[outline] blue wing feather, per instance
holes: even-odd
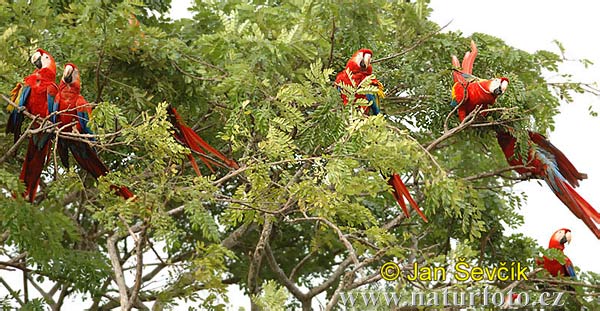
[[[566,265],[564,266],[567,276],[568,276],[575,280],[577,280],[577,277],[575,273],[574,267],[571,265]]]
[[[88,113],[84,111],[78,111],[77,113],[79,122],[82,129],[85,134],[93,134],[93,131],[88,127],[89,117]]]
[[[380,109],[378,103],[379,99],[377,95],[373,94],[366,94],[366,98],[369,103],[370,103],[371,113],[373,115],[377,115],[380,113]]]
[[[57,114],[52,115],[52,114],[58,111],[58,102],[55,102],[54,98],[55,97],[49,94],[47,96],[48,112],[53,116],[51,116],[50,120],[51,122],[56,123]]]
[[[10,116],[11,120],[14,124],[18,124],[18,117],[19,117],[21,113],[22,107],[26,107],[31,90],[31,88],[29,85],[25,85],[21,91],[18,100],[17,104],[19,105],[19,109],[13,109]]]

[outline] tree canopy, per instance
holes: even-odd
[[[191,19],[171,20],[168,16],[171,1],[82,1],[3,1],[0,6],[0,90],[4,95],[34,69],[26,60],[37,47],[51,52],[61,68],[67,62],[77,63],[82,75],[82,94],[94,107],[91,125],[96,134],[95,148],[112,172],[98,181],[75,165],[66,170],[52,156],[44,173],[37,201],[30,203],[18,195],[25,187],[18,181],[25,150],[24,146],[11,153],[12,135],[0,136],[1,153],[0,250],[3,256],[2,268],[3,306],[59,310],[70,299],[80,300],[93,310],[126,309],[169,309],[184,304],[207,310],[226,310],[228,285],[237,284],[252,300],[252,310],[310,309],[318,294],[326,309],[341,307],[340,294],[354,289],[383,288],[391,291],[477,288],[486,285],[499,289],[517,285],[521,291],[542,292],[541,282],[410,282],[405,275],[395,282],[381,281],[380,266],[393,261],[409,271],[414,263],[451,269],[459,259],[480,267],[497,267],[506,262],[518,262],[533,269],[543,247],[525,235],[506,233],[524,222],[520,212],[525,196],[511,190],[522,178],[509,170],[491,127],[509,123],[523,138],[529,128],[543,133],[551,128],[560,103],[583,89],[564,75],[564,83],[547,83],[544,72],[559,74],[560,53],[540,50],[532,54],[515,48],[490,35],[478,33],[469,38],[429,21],[428,1],[358,1],[350,3],[323,0],[305,1],[196,1]],[[473,72],[480,77],[507,76],[510,80],[509,91],[500,98],[486,117],[459,123],[450,104],[451,54],[462,56],[469,48],[470,39],[480,48]],[[374,50],[374,72],[387,90],[382,115],[365,118],[350,106],[344,107],[332,80],[359,47]],[[198,178],[185,158],[189,150],[175,142],[165,108],[171,103],[202,138],[241,164],[239,169],[202,169],[203,176]],[[418,217],[404,218],[383,175],[399,172],[430,221],[426,224]],[[571,287],[567,309],[578,310],[581,304],[594,308],[598,274],[580,272],[580,281]],[[138,197],[127,201],[111,193],[110,184],[126,184]],[[561,291],[561,284],[547,285]],[[536,278],[549,278],[542,271]]]

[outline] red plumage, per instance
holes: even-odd
[[[58,116],[58,126],[65,132],[70,132],[74,131],[85,134],[92,134],[91,130],[86,126],[92,111],[90,106],[85,99],[80,93],[81,87],[81,82],[78,68],[72,63],[65,64],[65,70],[59,86],[59,91],[56,100],[60,112]],[[96,179],[101,176],[105,176],[109,171],[90,144],[84,141],[60,137],[58,143],[58,151],[62,163],[65,167],[69,167],[68,152],[70,150],[79,166],[88,172]],[[110,187],[119,195],[126,199],[133,197],[135,195],[125,186],[121,186],[111,185]]]
[[[577,171],[574,166],[559,149],[552,145],[543,135],[533,132],[529,132],[528,147],[528,154],[527,159],[516,153],[516,146],[517,138],[511,133],[514,129],[509,128],[505,129],[497,129],[497,140],[508,162],[512,166],[524,166],[513,169],[522,175],[530,175],[536,178],[543,179],[548,185],[556,196],[570,209],[572,213],[583,221],[599,240],[600,238],[600,230],[595,223],[600,223],[600,214],[584,199],[572,188],[578,186],[578,181],[587,177],[586,175]]]
[[[379,113],[379,100],[383,95],[383,87],[377,79],[371,78],[373,71],[371,63],[372,51],[368,49],[360,49],[354,53],[347,63],[345,69],[337,74],[336,78],[335,85],[339,87],[343,84],[358,88],[364,83],[369,83],[378,87],[378,94],[372,94],[373,100],[370,100],[370,106],[360,106],[361,111],[366,115],[370,114],[375,115]],[[389,178],[388,183],[392,188],[392,194],[402,209],[406,217],[409,218],[409,212],[406,204],[404,200],[406,199],[424,221],[428,222],[426,217],[419,207],[417,203],[412,197],[399,175],[394,173]],[[344,105],[348,105],[348,99],[346,95],[341,92],[341,97]],[[368,99],[367,94],[355,94],[355,100],[361,98]]]
[[[343,84],[357,88],[363,83],[368,82],[372,85],[379,86],[380,84],[377,79],[364,80],[372,75],[373,70],[371,65],[372,51],[369,49],[361,49],[356,51],[348,61],[345,69],[337,74],[335,82],[335,85],[339,85]],[[370,106],[360,106],[360,108],[365,114],[369,114]],[[344,105],[348,105],[348,99],[346,95],[342,93],[340,93]],[[366,94],[355,94],[355,98],[357,99],[361,98],[366,99]]]
[[[48,96],[55,96],[57,92],[57,88],[55,83],[56,71],[56,65],[52,56],[42,49],[38,49],[32,56],[30,60],[37,67],[32,74],[24,78],[25,88],[30,87],[29,95],[18,104],[23,107],[30,113],[42,119],[48,117],[50,108],[48,101]],[[49,133],[38,133],[32,135],[29,139],[28,146],[19,179],[25,183],[26,190],[23,196],[28,197],[30,202],[34,201],[40,181],[40,177],[49,156],[49,142],[51,138]],[[7,125],[7,132],[12,132],[16,141],[20,135],[23,117],[17,110],[13,111]],[[40,124],[36,121],[32,124],[32,129],[39,128]],[[20,85],[17,85],[17,93],[22,90]]]
[[[484,110],[495,103],[496,98],[505,92],[508,85],[508,79],[504,77],[486,80],[478,78],[472,75],[473,64],[478,52],[475,42],[471,41],[471,51],[466,53],[463,59],[462,65],[462,69],[457,57],[453,55],[452,58],[454,84],[452,88],[452,105],[458,105],[457,111],[460,121],[463,121],[466,117],[469,114],[479,106]],[[485,116],[486,112],[480,113]]]
[[[543,255],[543,260],[537,260],[537,264],[543,264],[544,269],[548,271],[552,276],[556,277],[560,275],[563,276],[568,276],[574,278],[576,278],[574,271],[573,265],[570,259],[565,256],[565,263],[561,264],[558,260],[549,258]],[[554,232],[549,241],[548,249],[558,249],[562,253],[564,253],[565,244],[570,243],[571,239],[571,229],[562,228]]]
[[[176,140],[199,156],[200,160],[204,162],[207,167],[213,172],[214,172],[212,165],[225,166],[235,169],[239,169],[239,166],[235,161],[228,158],[201,138],[196,132],[185,123],[174,107],[168,105],[167,110],[169,116],[169,120],[173,126],[175,130],[173,134]],[[198,176],[202,175],[191,152],[187,156],[189,160]],[[223,162],[223,164],[209,157],[209,152]]]

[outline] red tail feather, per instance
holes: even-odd
[[[179,115],[174,107],[168,105],[167,110],[170,116],[171,122],[176,129],[175,138],[181,143],[199,155],[201,159],[210,170],[214,172],[212,165],[227,166],[235,169],[239,168],[238,164],[234,161],[228,158],[216,149],[211,146],[199,136],[188,126],[184,123],[180,115]],[[222,161],[223,161],[224,165],[213,160],[205,156],[208,152],[212,154]],[[188,157],[197,174],[201,175],[197,166],[197,164],[189,154]]]
[[[595,222],[600,224],[600,214],[584,199],[567,183],[557,178],[553,181],[560,187],[561,192],[553,191],[558,198],[570,209],[573,214],[582,220],[595,235],[600,240],[600,229],[593,223]]]
[[[410,204],[413,208],[425,222],[429,221],[419,207],[415,200],[413,199],[405,185],[398,174],[393,174],[390,178],[388,182],[394,189],[393,193],[398,203],[402,208],[406,216],[409,217],[408,209],[404,201],[404,197],[408,200]]]
[[[463,59],[462,65],[462,69],[465,73],[472,74],[472,72],[474,61],[478,53],[478,51],[476,45],[472,39],[471,41],[471,51],[466,53]]]
[[[557,163],[560,172],[570,184],[574,187],[579,187],[579,180],[587,179],[587,175],[579,172],[564,154],[541,134],[535,132],[529,131],[529,136],[532,141],[539,146],[553,155]]]
[[[71,151],[75,159],[80,166],[88,172],[97,180],[100,176],[105,176],[109,171],[108,169],[100,159],[94,149],[86,143],[78,141],[68,140],[64,140],[65,144],[68,144]],[[125,199],[128,199],[134,196],[131,190],[125,186],[110,185],[110,188],[114,190],[117,194]]]
[[[466,82],[464,78],[458,70],[462,68],[458,59],[455,55],[452,55],[452,63],[453,69],[457,69],[452,71],[453,80],[456,84],[457,82],[464,83]]]
[[[128,199],[134,197],[134,195],[132,191],[127,187],[125,186],[121,186],[111,185],[110,188],[114,190],[117,194],[125,199]]]
[[[398,203],[401,207],[404,213],[407,218],[410,217],[409,212],[403,197],[401,196],[399,190],[397,189],[401,186],[396,185],[397,182],[395,177],[399,175],[395,174],[389,179],[388,183],[392,186],[393,190],[392,194]]]
[[[25,197],[29,196],[29,201],[33,202],[35,198],[40,181],[40,178],[48,157],[50,149],[49,148],[50,145],[47,141],[40,150],[34,141],[33,137],[30,137],[25,159],[21,170],[20,179],[26,184],[26,190],[23,196]]]
[[[96,152],[86,143],[77,141],[68,141],[70,148],[75,159],[80,166],[92,175],[95,179],[108,173],[108,169],[102,162],[98,157]]]

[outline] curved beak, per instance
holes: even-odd
[[[502,87],[499,87],[493,90],[493,94],[497,96],[501,95],[503,92],[501,88]]]
[[[360,67],[362,71],[365,71],[367,68],[367,66],[364,60],[361,60],[360,63]]]
[[[42,67],[42,63],[41,59],[42,55],[39,51],[36,51],[31,57],[30,61],[35,65],[37,69],[41,69]]]
[[[570,243],[572,238],[571,232],[569,231],[568,233],[567,231],[563,237],[560,242],[561,244]]]
[[[69,83],[71,83],[73,80],[73,74],[74,68],[70,65],[66,65],[63,74],[63,78],[64,82]]]

